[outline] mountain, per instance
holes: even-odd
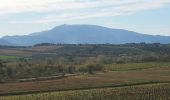
[[[0,45],[13,45],[7,41],[6,41],[2,39],[0,39]]]
[[[11,42],[10,43],[17,45],[32,45],[42,43],[53,43],[57,44],[57,43],[76,44],[80,44],[78,43],[85,44],[85,43],[92,44],[98,44],[111,43],[115,44],[132,43],[141,43],[139,42],[153,43],[157,42],[165,44],[166,43],[170,43],[170,37],[168,36],[161,36],[151,35],[141,34],[136,32],[120,29],[114,29],[100,26],[94,25],[60,25],[62,26],[58,26],[50,30],[41,32],[33,33],[29,35],[19,36],[6,36],[1,39]]]

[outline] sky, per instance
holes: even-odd
[[[99,25],[112,28],[124,29],[133,31],[145,34],[170,36],[170,0],[0,0],[0,37],[8,35],[26,35],[32,33],[51,29],[56,26],[64,24],[86,24]]]

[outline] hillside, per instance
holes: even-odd
[[[0,39],[0,45],[10,45],[12,44],[2,39]]]

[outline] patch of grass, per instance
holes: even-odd
[[[105,69],[111,71],[124,71],[139,70],[151,69],[164,68],[170,68],[170,62],[146,62],[144,63],[132,63],[118,64],[111,64],[105,65]]]
[[[14,60],[19,58],[16,56],[12,56],[0,55],[0,60]]]

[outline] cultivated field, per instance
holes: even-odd
[[[169,100],[170,98],[170,84],[151,84],[147,85],[131,86],[124,87],[108,88],[93,89],[79,90],[70,91],[56,92],[51,92],[34,94],[26,95],[12,96],[4,97],[0,97],[1,100]]]
[[[0,84],[0,94],[19,94],[25,92],[23,93],[41,92],[46,91],[65,90],[69,90],[89,88],[108,87],[110,87],[120,85],[124,86],[123,85],[143,83],[159,83],[163,82],[168,83],[170,79],[170,68],[160,68],[158,69],[154,69],[138,71],[124,71],[106,72],[97,72],[96,74],[92,75],[85,74],[85,75],[82,74],[78,75],[65,77],[61,79],[57,79],[40,81],[22,82],[8,83]]]

